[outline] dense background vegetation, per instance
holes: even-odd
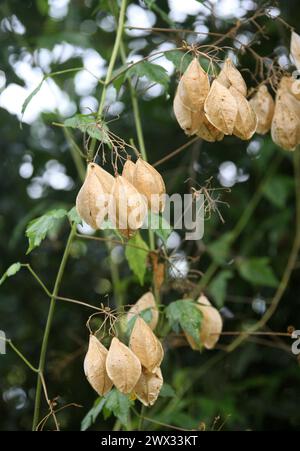
[[[63,131],[52,124],[79,111],[86,113],[97,108],[101,87],[83,72],[62,74],[50,80],[49,87],[37,95],[25,114],[23,126],[19,126],[20,106],[28,93],[37,85],[44,73],[59,71],[84,65],[101,78],[110,58],[115,35],[109,2],[98,0],[75,1],[7,0],[0,4],[0,98],[1,150],[0,183],[1,187],[0,218],[1,274],[14,261],[30,262],[50,288],[53,284],[69,230],[67,221],[63,222],[42,245],[25,258],[28,242],[24,234],[27,222],[53,208],[73,206],[81,182]],[[212,187],[231,187],[231,192],[222,191],[222,200],[229,205],[218,204],[225,223],[215,213],[207,220],[204,240],[198,243],[182,243],[180,249],[181,267],[205,272],[213,258],[221,259],[210,247],[222,236],[233,229],[255,196],[259,201],[230,250],[221,261],[219,272],[204,290],[222,311],[227,331],[242,331],[261,318],[273,296],[285,268],[295,230],[295,209],[293,155],[276,147],[268,135],[262,138],[255,135],[249,144],[230,136],[220,143],[212,144],[198,141],[159,167],[166,182],[168,193],[188,191],[186,179],[192,178],[194,187],[202,186],[213,176]],[[220,341],[220,349],[198,353],[187,348],[177,348],[183,342],[169,339],[165,343],[167,351],[163,366],[164,380],[175,390],[175,397],[162,397],[148,414],[158,421],[188,429],[196,428],[203,422],[209,430],[219,416],[214,427],[231,430],[260,429],[299,429],[300,419],[299,364],[290,349],[291,339],[276,337],[251,337],[230,354],[221,349],[235,338],[225,335]],[[78,403],[83,408],[71,407],[62,411],[59,417],[62,429],[79,430],[82,418],[93,405],[95,394],[84,378],[82,366],[88,335],[85,325],[89,312],[75,305],[60,302],[57,306],[49,346],[46,375],[50,398],[58,397],[58,404]],[[66,296],[114,306],[116,291],[122,295],[126,304],[135,302],[152,283],[149,273],[143,288],[129,269],[119,245],[110,254],[119,268],[120,278],[117,286],[112,284],[108,248],[99,242],[75,241],[60,292]],[[37,362],[48,308],[48,299],[25,269],[1,286],[0,326],[32,362]],[[188,140],[173,117],[172,102],[179,72],[174,72],[166,89],[146,91],[139,95],[142,122],[149,160],[152,164]],[[9,349],[5,356],[0,355],[0,429],[5,430],[29,430],[31,426],[36,376]],[[169,13],[172,2],[158,1],[153,3],[149,19],[152,26],[194,28],[197,20],[198,31],[227,32],[237,19],[251,15],[260,2],[244,1],[211,3],[218,9],[214,16],[198,2],[193,14],[172,17],[167,24],[162,16]],[[280,304],[264,331],[286,332],[289,325],[300,328],[299,263],[295,269]],[[105,110],[108,121],[119,111],[120,117],[110,125],[114,132],[128,141],[136,138],[129,89],[125,86],[116,100],[112,89],[108,101],[114,107]],[[289,30],[281,23],[268,18],[260,19],[270,39],[263,38],[253,47],[262,56],[274,51],[283,65],[288,64]],[[128,52],[145,56],[166,42],[180,44],[178,34],[146,33],[136,37],[128,30],[123,37]],[[290,0],[278,2],[281,17],[298,31],[300,12],[298,2]],[[164,303],[184,296],[186,285],[170,276],[162,290]],[[250,87],[256,84],[250,74],[255,68],[250,54],[246,52],[241,57],[242,64],[251,71],[243,73]],[[114,418],[99,417],[93,428],[102,429],[114,427]],[[252,263],[247,277],[242,277],[239,267],[244,261]],[[146,8],[144,2],[129,1],[130,7]],[[237,4],[230,16],[226,7],[228,3]],[[82,134],[78,133],[75,140],[83,148]],[[268,263],[255,262],[252,258],[269,258]],[[191,282],[196,284],[201,276],[198,272]],[[150,429],[159,426],[149,422],[144,427]],[[260,182],[273,170],[263,187]],[[252,28],[241,31],[245,38]],[[186,256],[199,257],[191,262]],[[143,21],[136,15],[137,26]]]

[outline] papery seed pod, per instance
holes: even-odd
[[[200,343],[207,349],[213,349],[218,341],[222,331],[223,323],[222,318],[219,313],[218,310],[213,307],[205,296],[201,295],[197,301],[197,308],[201,311],[202,315],[202,320],[199,334],[200,336]],[[188,341],[192,349],[197,350],[198,346],[192,337],[186,334],[185,334]]]
[[[247,96],[247,87],[245,82],[241,74],[235,66],[230,58],[227,58],[222,69],[217,78],[217,81],[227,88],[229,89],[232,86],[240,92],[243,96]]]
[[[136,163],[135,167],[134,178],[134,186],[140,193],[144,195],[147,200],[148,204],[148,209],[149,207],[153,213],[158,213],[164,210],[165,202],[165,195],[166,191],[164,182],[160,174],[155,168],[145,161],[139,158]]]
[[[156,401],[158,397],[163,384],[163,379],[160,367],[154,373],[149,371],[143,367],[140,378],[135,387],[134,392],[137,398],[146,406],[152,406]]]
[[[294,150],[300,142],[300,102],[289,92],[290,80],[288,77],[283,77],[277,91],[275,105],[275,109],[271,129],[271,133],[273,141],[285,150]]]
[[[300,37],[297,33],[293,31],[291,37],[290,51],[294,61],[295,65],[298,70],[300,70]]]
[[[300,80],[294,80],[291,86],[290,90],[294,97],[298,100],[300,100]]]
[[[230,93],[232,94],[236,101],[238,109],[238,113],[236,119],[234,127],[233,134],[237,136],[243,140],[248,140],[252,137],[256,130],[257,126],[257,118],[256,114],[251,105],[245,97],[237,90],[232,86],[229,89]]]
[[[98,217],[104,218],[107,213],[107,205],[105,202],[106,195],[110,192],[112,186],[109,182],[110,178],[114,180],[112,176],[94,163],[89,163],[85,180],[76,198],[76,206],[79,216],[88,224],[96,230],[100,225],[101,221]]]
[[[109,217],[113,223],[122,234],[128,238],[132,235],[142,226],[147,212],[147,205],[145,199],[141,194],[127,179],[122,176],[117,175],[112,189],[112,194],[113,200],[109,206]]]
[[[140,378],[141,372],[141,364],[137,356],[125,345],[114,336],[111,343],[106,360],[106,370],[109,377],[119,391],[125,394],[131,393]]]
[[[224,137],[224,133],[219,130],[213,125],[209,122],[207,118],[203,115],[203,117],[202,121],[199,125],[199,127],[196,134],[200,137],[206,141],[210,142],[221,141]]]
[[[179,82],[175,97],[173,106],[174,108],[174,113],[179,124],[188,136],[196,133],[203,110],[204,103],[210,89],[209,79],[207,73],[203,70],[198,61],[199,60],[195,58],[189,65]]]
[[[160,365],[163,359],[164,354],[162,346],[160,342],[146,322],[140,317],[137,317],[130,337],[129,346],[130,348],[139,359],[142,365],[149,371],[154,372]]]
[[[151,320],[148,324],[153,331],[156,327],[158,322],[159,317],[159,313],[157,307],[154,296],[153,296],[152,292],[149,291],[142,296],[130,309],[127,314],[127,321],[130,321],[134,316],[139,314],[148,309],[151,309],[151,316],[152,314]]]
[[[256,131],[256,133],[264,135],[270,130],[273,116],[274,114],[275,103],[270,93],[265,85],[261,85],[258,90],[255,94],[249,101],[250,104],[254,110],[257,116],[258,121]]]
[[[103,396],[111,390],[113,384],[108,375],[106,369],[106,360],[108,352],[107,350],[94,335],[90,335],[89,341],[89,345],[87,353],[85,357],[84,364],[84,371],[87,378],[90,384],[97,393],[101,396]]]
[[[207,98],[204,105],[204,109],[206,117],[210,123],[214,125],[218,129],[226,135],[232,135],[237,116],[238,112],[237,104],[235,99],[228,89],[221,84],[216,80],[214,80]]]
[[[127,179],[130,183],[134,185],[134,177],[135,167],[135,163],[130,160],[132,159],[127,159],[123,167],[122,176]]]

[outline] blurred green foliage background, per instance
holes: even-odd
[[[69,230],[66,220],[40,246],[26,257],[27,241],[24,230],[30,220],[55,207],[72,208],[81,182],[62,129],[52,124],[77,112],[87,113],[96,109],[102,87],[81,71],[57,76],[29,107],[20,128],[20,105],[44,74],[84,65],[103,77],[112,49],[115,33],[109,2],[99,0],[71,1],[32,0],[28,1],[5,0],[0,3],[0,138],[1,154],[0,177],[1,192],[0,209],[0,273],[15,261],[29,262],[51,290]],[[213,279],[206,292],[222,311],[227,331],[239,331],[247,328],[263,315],[276,289],[272,283],[257,283],[255,276],[246,281],[237,269],[245,259],[266,257],[277,280],[281,279],[292,243],[295,226],[295,204],[293,170],[293,155],[276,147],[268,135],[263,138],[255,135],[250,143],[228,136],[220,143],[197,142],[159,167],[166,182],[168,193],[188,191],[186,180],[190,177],[196,189],[212,176],[212,187],[230,187],[231,191],[221,191],[223,204],[218,205],[226,223],[222,224],[216,213],[207,222],[203,241],[180,244],[180,259],[192,269],[204,272],[211,261],[210,246],[235,226],[276,159],[282,158],[261,193],[261,200],[221,266],[221,279]],[[252,338],[229,355],[220,349],[200,353],[166,343],[167,351],[162,367],[165,380],[175,390],[175,397],[162,397],[146,415],[172,425],[190,429],[205,423],[207,429],[244,430],[299,430],[300,375],[298,359],[291,352],[289,338]],[[85,325],[90,311],[75,305],[58,302],[49,344],[46,377],[50,398],[58,397],[58,404],[77,403],[83,408],[71,407],[58,414],[62,429],[78,430],[83,417],[93,405],[95,395],[84,377],[82,365],[88,337]],[[0,327],[33,363],[37,364],[49,301],[35,281],[25,269],[7,280],[0,290]],[[114,295],[109,266],[109,252],[102,243],[75,241],[59,294],[93,303],[100,302],[114,306]],[[177,72],[170,76],[168,90],[150,90],[138,95],[149,162],[155,162],[188,140],[173,117],[172,102],[178,78]],[[6,355],[0,355],[0,430],[27,430],[31,427],[36,377],[9,348]],[[224,1],[211,2],[218,12],[214,16],[199,2],[193,13],[176,16],[174,4],[163,1],[155,1],[147,20],[157,27],[178,27],[225,32],[239,19],[251,16],[261,3],[242,0],[231,3],[232,14]],[[299,263],[280,304],[266,330],[285,332],[290,324],[300,330]],[[107,102],[114,106],[106,109],[106,120],[112,120],[116,111],[121,114],[109,127],[127,141],[136,137],[128,88],[125,84],[116,98],[113,89]],[[268,55],[274,51],[283,64],[288,64],[289,29],[268,17],[263,20],[268,37],[253,46],[260,55]],[[119,288],[127,304],[135,302],[151,285],[149,273],[143,288],[129,269],[121,249],[119,245],[112,253],[120,273]],[[128,54],[145,56],[162,45],[178,43],[176,34],[146,33],[136,36],[125,32],[124,40]],[[278,14],[299,32],[300,9],[297,0],[289,0],[275,4],[271,14]],[[163,290],[163,299],[166,303],[183,297],[185,284],[170,277]],[[253,79],[254,63],[247,51],[240,58],[241,64],[251,70],[243,73],[249,86],[256,86]],[[141,11],[149,11],[143,1],[129,1],[130,7],[138,7],[127,20],[136,20],[136,26],[142,26]],[[94,429],[111,429],[115,419],[99,416]],[[167,24],[157,6],[168,15],[173,4],[173,15]],[[220,342],[220,348],[235,338],[226,335]],[[253,30],[250,25],[241,31],[245,39]],[[145,421],[145,429],[164,428]],[[78,133],[75,141],[83,148],[82,134]],[[190,263],[185,256],[199,257]],[[43,413],[48,411],[44,402]]]

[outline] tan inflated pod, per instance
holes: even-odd
[[[272,138],[275,143],[286,150],[294,150],[300,142],[300,102],[291,94],[289,90],[291,86],[291,79],[287,77],[283,77],[280,84],[276,95],[275,108],[271,129]]]
[[[237,90],[232,85],[229,89],[230,92],[236,100],[238,111],[234,127],[233,134],[237,136],[243,140],[248,140],[252,137],[256,130],[257,126],[257,117],[255,112],[248,100]]]
[[[139,158],[135,164],[134,181],[134,185],[137,190],[147,199],[148,207],[154,213],[158,213],[164,210],[165,204],[165,195],[166,191],[164,182],[161,176],[157,170],[143,159]]]
[[[146,406],[152,406],[156,401],[158,397],[163,384],[163,380],[162,373],[159,367],[155,372],[150,372],[144,368],[143,369],[140,378],[134,389],[134,392],[137,398]]]
[[[114,224],[123,235],[129,238],[132,235],[142,226],[147,212],[147,205],[143,196],[127,179],[122,176],[116,175],[112,191],[112,200],[113,200],[109,206],[109,214],[111,219]]]
[[[256,114],[258,122],[257,124],[256,133],[264,135],[270,130],[273,116],[274,114],[275,103],[273,99],[266,86],[262,85],[255,94],[249,101]]]
[[[294,97],[299,101],[300,101],[300,80],[294,80],[291,86],[290,90]]]
[[[119,391],[126,394],[131,393],[139,380],[141,373],[141,364],[137,356],[125,345],[114,336],[111,343],[106,360],[106,370],[109,377]]]
[[[201,295],[197,301],[197,308],[201,311],[202,315],[202,320],[200,330],[199,332],[200,342],[206,349],[213,349],[218,341],[221,333],[222,332],[223,322],[218,310],[213,307],[205,296]],[[198,346],[192,337],[186,334],[185,334],[188,341],[193,350],[197,350]]]
[[[204,114],[203,117],[201,124],[199,124],[199,127],[196,134],[200,137],[206,141],[210,142],[221,141],[224,137],[224,133],[219,130],[210,123]]]
[[[231,59],[229,57],[225,62],[223,67],[216,80],[224,86],[224,87],[229,88],[232,86],[236,89],[245,97],[247,94],[247,87],[245,82],[242,76],[238,70],[234,65]]]
[[[291,37],[290,51],[294,61],[295,65],[299,71],[300,69],[300,37],[297,33],[293,31]]]
[[[189,65],[180,80],[173,103],[174,113],[179,124],[188,136],[196,133],[201,119],[204,103],[210,89],[209,79],[207,73],[203,70],[198,61],[199,60],[195,58]]]
[[[134,177],[135,167],[135,163],[130,160],[132,159],[127,159],[123,167],[122,176],[128,180],[131,184],[134,184]]]
[[[153,294],[149,291],[142,296],[130,309],[127,314],[127,321],[129,321],[135,316],[148,309],[151,309],[151,316],[152,314],[151,320],[148,324],[153,331],[156,327],[158,322],[159,317],[159,313],[157,307]]]
[[[95,229],[99,228],[103,220],[106,216],[108,212],[108,203],[110,194],[114,180],[114,178],[107,172],[94,163],[89,163],[85,180],[76,198],[76,208],[79,215],[85,222]]]
[[[90,335],[88,351],[85,357],[84,364],[84,371],[87,378],[90,384],[97,393],[102,396],[109,392],[113,385],[113,384],[108,375],[106,369],[106,361],[108,352],[107,350],[94,335]]]
[[[226,87],[221,84],[216,80],[214,80],[207,98],[206,99],[204,106],[205,115],[209,122],[226,135],[232,135],[237,116],[238,112],[238,108],[237,103],[234,97]]]
[[[147,324],[141,317],[137,317],[130,337],[129,346],[130,348],[139,359],[143,367],[145,367],[148,371],[153,372],[159,367],[163,359],[164,354],[162,346],[160,342],[153,332],[151,328]]]

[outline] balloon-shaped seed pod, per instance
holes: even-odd
[[[141,313],[146,310],[150,309],[151,315],[151,319],[149,323],[148,322],[149,327],[153,330],[156,328],[158,321],[159,317],[159,313],[157,307],[153,293],[149,291],[149,292],[145,293],[130,309],[127,313],[127,321],[129,321],[135,316]]]
[[[106,360],[106,370],[109,377],[119,391],[125,394],[131,393],[139,380],[141,373],[141,364],[137,356],[125,345],[118,339],[114,337],[111,343]]]
[[[300,35],[293,31],[291,35],[290,52],[292,56],[294,63],[297,69],[300,70]]]
[[[188,135],[192,135],[197,132],[203,110],[204,103],[209,91],[210,87],[209,79],[207,73],[202,68],[197,58],[194,58],[180,79],[174,100],[173,107],[175,116],[180,126],[185,132]]]
[[[229,89],[230,93],[232,94],[236,101],[238,109],[238,113],[236,119],[234,127],[233,134],[237,136],[243,140],[248,140],[252,137],[256,130],[257,126],[257,117],[255,112],[251,105],[245,97],[237,90],[232,86]]]
[[[227,58],[222,69],[217,78],[217,81],[225,87],[229,89],[232,86],[237,90],[245,97],[247,94],[247,87],[245,82],[240,72],[234,65],[231,59]]]
[[[238,112],[238,107],[235,98],[228,89],[221,84],[216,80],[214,80],[211,87],[210,91],[204,105],[204,109],[206,117],[210,123],[214,125],[215,127],[226,135],[232,135]]]
[[[258,90],[255,94],[249,101],[250,104],[254,110],[256,114],[258,122],[257,124],[256,133],[264,135],[270,130],[274,113],[275,103],[270,93],[265,85],[261,85]]]
[[[222,318],[217,309],[215,309],[204,295],[199,297],[197,304],[197,308],[201,311],[202,315],[202,320],[200,329],[199,333],[200,343],[207,349],[213,349],[218,341],[223,327],[223,323]],[[185,334],[188,341],[192,349],[197,350],[198,346],[192,337],[186,334]]]
[[[160,367],[154,372],[149,372],[147,369],[143,368],[140,378],[135,387],[134,392],[137,398],[146,406],[150,406],[154,405],[158,397],[163,384],[163,379]]]
[[[162,346],[160,342],[146,322],[140,317],[137,317],[130,337],[129,346],[130,348],[139,359],[143,367],[152,372],[156,370],[160,365],[163,359],[164,354]]]
[[[123,167],[122,174],[122,176],[128,180],[131,184],[134,184],[134,177],[135,167],[135,163],[130,160],[132,159],[127,159]]]
[[[90,335],[89,341],[89,345],[87,353],[84,360],[84,371],[88,381],[95,391],[101,396],[103,396],[111,390],[113,384],[108,375],[106,369],[106,362],[108,351],[94,335]]]
[[[147,201],[149,207],[153,213],[158,213],[164,210],[165,204],[165,195],[166,191],[164,182],[162,177],[157,170],[143,159],[139,158],[135,164],[134,181],[134,185],[139,192],[144,195]]]
[[[202,121],[199,125],[199,127],[196,134],[201,138],[206,141],[210,142],[221,141],[224,137],[224,133],[219,130],[213,125],[207,119],[203,113],[203,116]]]

